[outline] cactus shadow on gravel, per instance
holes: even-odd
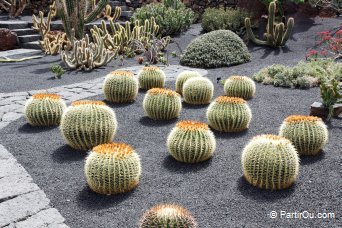
[[[139,123],[145,126],[150,127],[159,127],[173,124],[177,122],[178,120],[178,118],[173,119],[169,120],[154,120],[146,116],[139,118]]]
[[[53,153],[51,155],[53,161],[59,163],[69,163],[76,162],[82,160],[84,160],[87,155],[87,152],[82,151],[78,151],[73,149],[69,146],[68,145],[64,145],[53,151]]]
[[[246,135],[249,133],[249,129],[243,130],[245,131],[237,132],[221,132],[216,130],[212,128],[210,128],[211,130],[214,134],[216,138],[223,139],[233,139],[245,136]]]
[[[200,105],[190,104],[183,101],[182,103],[182,107],[185,109],[201,109],[206,108],[210,105],[208,104],[202,104]]]
[[[107,104],[105,105],[107,105],[112,108],[124,108],[134,104],[134,102],[128,103],[113,103],[109,101],[105,100],[101,100]]]
[[[48,131],[58,128],[58,126],[43,127],[35,126],[31,126],[30,124],[26,123],[25,124],[20,127],[19,127],[18,131],[21,133],[28,134],[35,133],[39,133]]]
[[[163,167],[172,172],[179,173],[197,172],[210,166],[212,159],[211,159],[198,163],[191,164],[187,163],[180,162],[176,160],[170,155],[168,155],[163,161]]]
[[[313,164],[317,162],[321,162],[319,161],[324,160],[325,156],[325,152],[323,151],[321,151],[320,154],[319,154],[315,156],[300,156],[300,165],[309,165]]]

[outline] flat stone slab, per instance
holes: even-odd
[[[22,54],[33,55],[42,54],[42,51],[41,50],[31,49],[25,49],[19,48],[21,49],[17,49],[5,51],[1,51],[0,53],[0,57],[8,57],[16,55],[24,55]]]

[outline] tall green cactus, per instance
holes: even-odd
[[[250,18],[245,18],[245,25],[247,33],[248,36],[250,40],[256,44],[261,45],[265,45],[275,47],[284,46],[291,34],[294,26],[294,20],[292,17],[288,19],[286,29],[284,23],[276,23],[275,19],[275,15],[277,2],[276,0],[269,4],[269,12],[268,17],[267,30],[265,34],[264,35],[264,40],[257,39],[253,33],[251,26],[251,23]]]
[[[194,77],[189,79],[184,83],[182,92],[183,96],[185,102],[191,104],[198,104],[196,105],[203,104],[209,104],[213,96],[214,89],[214,85],[213,84],[208,78],[202,77]]]

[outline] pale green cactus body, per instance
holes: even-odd
[[[175,85],[177,93],[182,94],[183,86],[186,81],[191,78],[196,77],[202,77],[202,76],[199,72],[195,71],[183,71],[177,76]]]
[[[86,159],[85,166],[85,174],[87,182],[90,188],[95,192],[108,195],[122,193],[130,191],[138,185],[141,174],[141,168],[140,159],[138,155],[131,146],[123,143],[109,143],[107,144],[102,144],[97,146],[92,149],[89,155]]]
[[[184,83],[182,92],[183,96],[185,102],[191,104],[209,104],[213,96],[214,90],[214,86],[212,82],[207,78],[203,77],[194,77],[189,79]]]
[[[165,73],[160,69],[161,68],[148,66],[149,67],[145,67],[140,71],[138,75],[139,83],[140,88],[148,90],[154,88],[163,88],[165,85]]]
[[[284,137],[290,140],[297,150],[300,155],[318,155],[324,147],[328,141],[328,132],[327,127],[321,119],[317,117],[311,116],[307,116],[293,115],[286,118],[280,128],[279,135]]]
[[[238,97],[242,98],[246,100],[250,99],[254,96],[256,88],[255,86],[255,82],[251,79],[249,77],[243,76],[231,76],[225,81],[224,88],[225,95],[229,96],[230,97]]]
[[[272,135],[261,135],[253,138],[245,147],[242,153],[242,159],[241,159],[244,176],[247,181],[254,186],[264,189],[278,190],[290,187],[295,181],[298,175],[299,169],[299,158],[296,150],[290,141],[283,137]]]
[[[62,115],[65,109],[66,109],[66,105],[59,95],[55,94],[40,93],[34,95],[27,101],[25,105],[24,112],[26,119],[29,124],[33,126],[48,126],[59,125],[61,120]]]

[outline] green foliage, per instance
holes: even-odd
[[[157,67],[155,67],[147,66],[149,67],[145,67],[139,72],[138,77],[139,81],[139,85],[141,89],[146,89],[146,90],[154,88],[160,88],[164,87],[165,83],[165,74],[162,70]]]
[[[51,72],[54,73],[56,79],[57,78],[61,78],[61,77],[65,72],[65,71],[61,66],[57,64],[53,64],[51,67]]]
[[[183,71],[177,76],[175,85],[177,93],[182,94],[183,86],[186,81],[191,78],[196,77],[202,77],[202,75],[196,71]]]
[[[251,56],[246,46],[243,42],[240,37],[231,31],[227,30],[218,30],[200,36],[196,38],[189,44],[180,60],[181,64],[186,66],[207,68],[220,67],[235,65],[245,63],[250,61]]]
[[[199,105],[202,104],[209,104],[213,96],[214,90],[214,86],[212,82],[207,78],[203,77],[192,77],[185,81],[182,92],[184,100],[186,103]]]
[[[242,98],[246,100],[251,99],[254,95],[256,90],[254,81],[248,77],[244,76],[231,76],[225,81],[224,85],[224,89],[225,95],[232,97],[238,97]]]
[[[338,103],[342,103],[342,94],[341,87],[336,79],[332,79],[332,80],[324,82],[320,85],[320,92],[324,107],[328,109],[328,113],[327,120],[328,122],[332,118],[334,110],[334,105]]]

